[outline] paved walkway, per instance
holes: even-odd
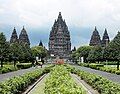
[[[92,73],[97,74],[106,78],[114,82],[119,83],[120,83],[120,75],[113,74],[106,72],[105,72],[98,70],[93,69],[85,67],[74,65],[75,67],[80,69],[84,71]]]
[[[23,75],[23,74],[34,70],[38,68],[35,67],[30,67],[32,68],[18,70],[18,71],[11,72],[3,74],[0,74],[0,82],[4,81],[15,76]],[[47,65],[42,66],[45,67]]]

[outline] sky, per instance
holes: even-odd
[[[74,46],[79,47],[84,45],[88,45],[93,31],[95,26],[96,26],[102,38],[103,33],[105,28],[107,28],[111,41],[112,40],[120,29],[120,0],[0,0],[0,32],[2,32],[6,35],[7,39],[8,40],[9,40],[14,27],[16,27],[17,32],[19,36],[19,34],[23,26],[24,26],[29,36],[30,41],[32,46],[38,45],[40,40],[42,40],[43,44],[48,48],[49,34],[55,19],[57,19],[59,12],[63,13],[62,14],[63,19],[65,19],[69,29],[71,37],[72,47]]]

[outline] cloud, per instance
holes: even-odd
[[[59,11],[61,11],[64,19],[66,19],[67,25],[68,25],[72,35],[71,34],[73,43],[77,40],[81,40],[79,42],[74,45],[87,44],[91,34],[93,32],[94,26],[97,26],[99,31],[100,31],[101,36],[103,34],[104,28],[107,28],[111,39],[114,37],[120,28],[119,29],[120,19],[120,0],[74,0],[0,0],[0,27],[1,31],[5,30],[5,32],[9,31],[11,30],[3,29],[2,28],[6,26],[9,28],[7,29],[11,28],[8,26],[15,26],[19,28],[20,28],[24,25],[27,27],[29,32],[27,33],[33,34],[33,31],[36,35],[39,31],[42,34],[48,34],[49,36],[49,32],[52,26],[54,21],[57,17]],[[77,34],[80,34],[80,36],[77,36]],[[84,42],[81,42],[82,38]],[[37,40],[36,38],[34,41]]]

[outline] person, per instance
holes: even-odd
[[[38,64],[38,61],[36,59],[35,61],[35,65],[37,68]]]
[[[41,61],[40,63],[41,69],[43,64]]]

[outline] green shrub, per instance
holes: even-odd
[[[0,68],[0,73],[5,73],[14,71],[18,70],[18,68],[13,66],[14,65],[4,65],[3,68]]]
[[[50,75],[47,79],[45,83],[45,94],[86,94],[85,91],[83,91],[81,87],[76,84],[70,75],[70,71],[69,73],[68,69],[65,68],[64,65],[58,65],[54,67],[50,73]]]
[[[18,63],[17,65],[18,69],[26,69],[32,67],[32,63]]]
[[[82,79],[92,86],[94,88],[101,94],[120,94],[120,84],[117,84],[105,78],[98,75],[83,71],[82,71],[78,69],[76,69],[75,71],[74,69],[74,74],[75,72],[78,76],[82,77],[80,78]]]
[[[115,72],[117,75],[120,75],[120,70],[119,70]]]
[[[28,85],[29,85],[37,80],[43,73],[40,69],[38,69],[32,72],[27,73],[21,76],[17,76],[10,79],[4,82],[0,83],[0,94],[22,94],[20,93],[28,87]]]
[[[88,65],[90,66],[88,67],[95,69],[99,69],[99,67],[104,67],[104,64],[97,64],[93,63]]]
[[[79,63],[78,65],[86,67],[89,67],[89,63]]]

